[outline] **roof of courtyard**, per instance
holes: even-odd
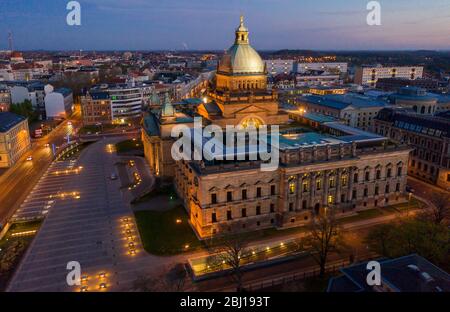
[[[311,95],[302,97],[301,99],[308,103],[328,107],[334,109],[341,110],[346,108],[350,106],[357,108],[383,107],[389,104],[384,101],[380,100],[370,97],[358,94],[350,93],[345,94],[333,94],[320,96],[316,95]]]

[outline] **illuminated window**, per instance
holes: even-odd
[[[321,180],[317,180],[316,183],[316,190],[321,190]]]
[[[296,187],[296,183],[292,181],[292,182],[289,183],[289,190],[290,194],[294,194],[295,192]]]
[[[329,194],[328,199],[327,201],[329,205],[334,204],[335,199],[334,196],[330,195]]]
[[[348,177],[345,175],[343,176],[342,177],[342,184],[343,186],[347,186]]]
[[[308,182],[303,182],[303,192],[308,192]]]
[[[329,186],[330,188],[334,188],[335,186],[335,181],[334,177],[331,177],[329,181]]]

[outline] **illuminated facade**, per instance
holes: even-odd
[[[276,147],[279,151],[279,165],[272,171],[261,171],[262,159],[252,160],[245,151],[245,160],[238,160],[232,148],[232,160],[219,157],[173,161],[171,150],[174,140],[171,136],[171,131],[175,125],[183,124],[193,128],[193,119],[176,112],[167,97],[159,114],[151,113],[144,118],[142,136],[145,154],[153,173],[162,177],[172,178],[177,192],[187,211],[191,225],[199,237],[206,238],[229,231],[251,231],[269,228],[285,228],[305,225],[316,214],[325,209],[334,209],[339,217],[353,215],[356,211],[376,207],[382,207],[405,201],[406,178],[409,149],[388,143],[386,138],[338,123],[326,128],[328,124],[323,124],[320,131],[306,131],[297,124],[289,125],[289,113],[279,111],[277,92],[267,90],[267,78],[265,64],[249,44],[248,31],[242,20],[236,32],[235,43],[225,54],[219,64],[214,86],[196,112],[206,119],[205,123],[217,125],[224,128],[228,125],[239,126],[243,128],[279,125],[284,130],[271,135],[278,136],[280,145]]]
[[[412,80],[422,78],[423,74],[423,66],[401,66],[393,67],[378,65],[373,66],[366,66],[358,67],[355,72],[354,82],[361,85],[375,87],[378,79],[383,78],[404,78]]]
[[[5,168],[10,167],[27,151],[31,148],[31,145],[27,118],[8,112],[0,112],[0,168]]]
[[[215,124],[225,128],[226,125],[243,126],[250,124],[260,125],[283,124],[288,122],[288,115],[279,110],[278,95],[275,90],[267,90],[267,72],[265,64],[259,55],[251,46],[249,40],[249,33],[244,24],[243,17],[241,18],[240,24],[235,32],[235,42],[225,53],[218,65],[214,88],[208,93],[207,102],[201,105],[198,109],[198,113]]]

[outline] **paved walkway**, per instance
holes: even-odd
[[[118,139],[111,138],[99,141],[83,151],[76,166],[83,166],[83,170],[75,177],[73,176],[60,187],[60,192],[77,192],[81,198],[70,197],[63,200],[57,200],[49,212],[39,232],[25,255],[8,288],[9,291],[79,291],[80,287],[68,286],[66,282],[67,271],[66,264],[71,261],[78,261],[81,265],[82,274],[88,274],[87,286],[89,291],[98,290],[101,283],[105,283],[107,290],[128,289],[137,276],[147,270],[158,270],[169,262],[146,254],[140,247],[139,236],[137,232],[129,205],[123,199],[120,190],[120,181],[108,179],[118,159],[116,155],[108,152],[107,144],[114,144]],[[136,247],[136,255],[129,255],[128,236],[132,237]],[[129,228],[125,227],[122,219],[129,217]],[[103,272],[107,273],[105,278],[99,278],[98,274]],[[130,235],[125,231],[129,229]]]

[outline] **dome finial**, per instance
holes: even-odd
[[[236,30],[236,37],[235,44],[247,44],[249,43],[248,36],[248,31],[244,24],[244,16],[242,13],[240,16],[240,24],[238,28]]]

